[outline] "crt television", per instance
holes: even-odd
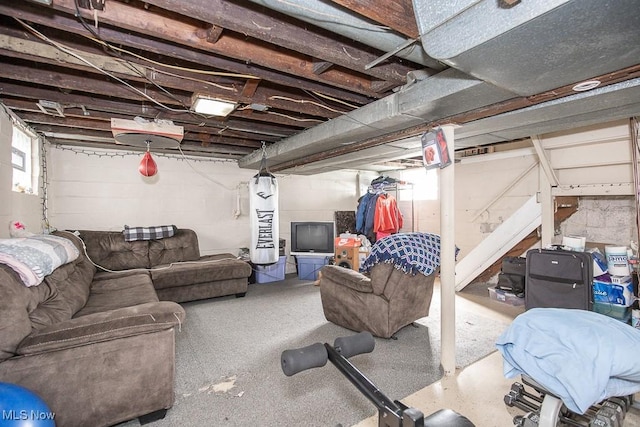
[[[291,255],[311,255],[334,256],[335,223],[331,221],[307,221],[303,222],[291,222]]]

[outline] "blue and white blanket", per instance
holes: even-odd
[[[399,233],[385,237],[375,242],[372,247],[369,255],[360,267],[361,272],[369,272],[372,267],[379,263],[392,263],[394,267],[408,274],[414,274],[421,273],[427,276],[437,270],[440,265],[440,236],[435,234],[425,233]]]
[[[511,378],[523,374],[530,377],[561,399],[570,410],[583,414],[591,406],[613,396],[625,396],[640,392],[640,330],[610,317],[592,311],[554,308],[534,308],[516,317],[512,323],[497,340],[496,346],[503,356],[505,378]]]
[[[29,287],[40,284],[44,278],[58,267],[74,260],[79,256],[79,250],[70,240],[62,237],[50,235],[34,235],[34,236],[22,238],[0,239],[0,263],[6,264],[17,273],[25,285]]]

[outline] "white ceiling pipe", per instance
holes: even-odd
[[[386,53],[393,51],[400,46],[408,42],[407,38],[402,36],[390,29],[376,24],[329,2],[302,0],[289,0],[285,2],[281,0],[249,0],[270,9],[279,12],[362,43],[380,50]],[[410,46],[397,53],[397,56],[439,71],[447,67],[430,57],[424,51],[420,42],[418,40]]]

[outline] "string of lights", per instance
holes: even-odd
[[[102,158],[124,158],[129,156],[140,157],[141,153],[138,151],[112,150],[105,151],[76,147],[65,146],[60,144],[51,144],[53,148],[65,151],[69,151],[76,154],[80,154]],[[176,154],[153,152],[154,157],[160,157],[182,161],[195,162],[228,163],[236,163],[236,160],[204,157],[199,157],[189,156],[189,158],[183,154]]]
[[[47,145],[46,140],[40,136],[38,137],[40,150],[40,171],[41,175],[40,182],[41,195],[40,199],[42,204],[42,222],[44,231],[48,233],[52,231],[48,216],[48,187],[49,181],[47,163]]]

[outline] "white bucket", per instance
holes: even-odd
[[[607,262],[608,274],[616,276],[626,276],[630,274],[630,269],[628,260],[627,247],[619,246],[606,246],[605,251]]]
[[[562,242],[562,246],[568,246],[571,250],[575,251],[584,252],[586,243],[586,237],[563,236]]]

